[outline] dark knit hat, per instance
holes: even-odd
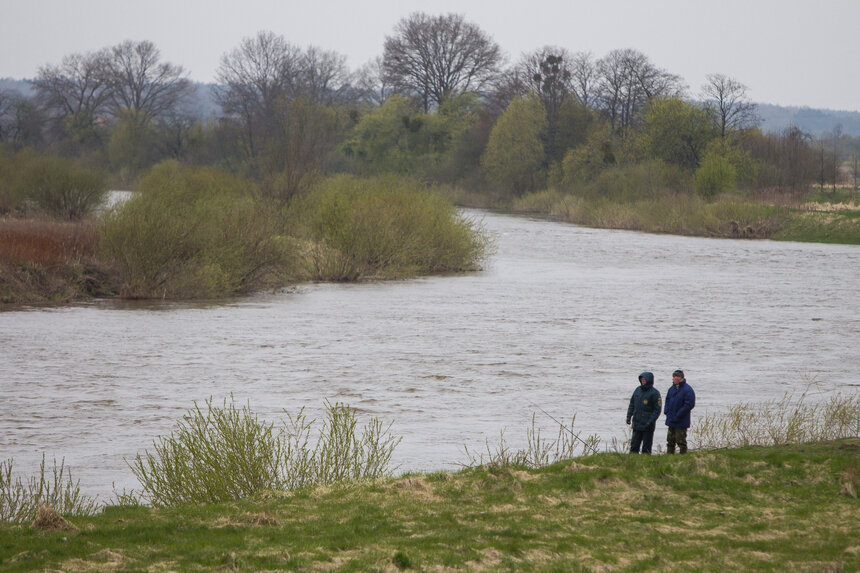
[[[675,370],[672,374],[673,377],[677,376],[683,379],[684,378],[685,378],[684,372],[682,370],[678,369],[679,370]]]

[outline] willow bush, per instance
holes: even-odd
[[[276,488],[278,481],[278,467],[282,453],[281,438],[272,423],[259,420],[247,406],[239,408],[232,402],[225,401],[222,407],[215,406],[210,398],[202,409],[197,403],[183,418],[169,436],[158,438],[153,444],[153,451],[137,455],[129,465],[142,487],[142,497],[154,505],[159,506],[226,501],[246,497],[259,490]]]
[[[349,280],[369,276],[389,278],[476,269],[486,252],[489,243],[479,225],[461,215],[441,193],[430,192],[422,183],[402,177],[388,176],[361,178],[346,175],[328,178],[290,206],[299,235],[315,245],[306,253],[311,278],[318,280]]]
[[[389,475],[391,455],[401,439],[390,434],[391,425],[385,426],[376,417],[360,428],[354,411],[345,405],[326,402],[326,416],[319,431],[314,430],[315,420],[309,420],[301,411],[280,426],[259,419],[248,406],[238,407],[230,400],[217,407],[210,398],[203,407],[195,404],[169,436],[157,438],[151,450],[138,455],[128,464],[141,485],[141,492],[124,493],[124,497],[131,500],[144,500],[156,506],[169,506],[193,503],[211,503],[239,499],[264,490],[294,489],[318,485],[377,478]]]
[[[89,214],[102,204],[108,192],[105,173],[84,167],[72,160],[40,154],[30,149],[14,152],[0,145],[0,214],[12,211],[33,209],[52,217],[67,219],[80,219]]]
[[[31,200],[42,211],[52,216],[69,219],[80,219],[92,211],[103,203],[108,191],[106,177],[103,173],[82,167],[67,159],[48,156],[37,156],[24,163],[20,177],[21,195]]]
[[[158,164],[143,180],[140,191],[132,198],[106,214],[101,234],[101,243],[105,257],[115,264],[123,279],[125,296],[151,298],[197,298],[229,295],[262,287],[290,272],[292,266],[292,241],[283,235],[281,218],[277,210],[255,198],[247,181],[214,169],[182,166],[175,161]]]

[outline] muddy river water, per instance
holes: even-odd
[[[654,370],[657,388],[665,395],[674,368],[683,368],[699,399],[693,418],[741,402],[773,399],[807,390],[812,398],[860,390],[860,246],[692,238],[595,229],[504,215],[467,212],[482,222],[497,246],[482,272],[404,281],[309,285],[225,301],[194,303],[102,301],[55,308],[24,308],[0,312],[0,459],[14,458],[17,471],[36,471],[43,452],[66,460],[85,493],[110,497],[111,491],[138,485],[124,461],[151,446],[156,436],[168,434],[189,407],[212,396],[217,403],[230,395],[266,419],[279,420],[284,410],[320,415],[326,401],[346,403],[365,416],[380,416],[402,440],[393,460],[404,470],[452,469],[466,460],[464,446],[480,450],[487,440],[496,444],[501,430],[512,446],[522,445],[533,414],[551,436],[557,426],[545,413],[566,421],[576,413],[575,429],[610,440],[625,437],[624,414],[639,371]],[[655,442],[663,440],[662,419]]]

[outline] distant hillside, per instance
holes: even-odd
[[[205,119],[217,115],[220,109],[214,98],[214,84],[197,83],[193,83],[195,90],[194,95],[185,107],[186,110],[199,119]],[[27,97],[31,97],[36,94],[31,83],[27,80],[17,80],[10,78],[0,78],[0,91],[6,91],[17,92]]]
[[[10,78],[0,78],[0,91],[6,91],[17,92],[28,97],[33,95],[33,89],[29,81],[25,80],[17,80]]]
[[[828,109],[814,109],[806,107],[785,107],[768,104],[758,104],[758,112],[762,120],[761,129],[765,132],[776,132],[793,125],[815,137],[831,135],[837,126],[841,127],[842,133],[855,137],[860,136],[860,112],[827,110]]]

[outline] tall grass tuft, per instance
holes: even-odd
[[[0,463],[0,522],[8,522],[19,523],[33,521],[43,507],[48,506],[60,515],[94,515],[99,507],[96,498],[81,494],[78,481],[73,480],[70,470],[65,466],[64,460],[58,465],[55,459],[51,468],[47,467],[45,455],[43,454],[39,474],[24,480],[19,476],[13,476],[13,459],[8,459]]]
[[[282,427],[258,419],[247,405],[240,408],[225,399],[223,406],[215,406],[210,398],[203,407],[195,404],[171,434],[154,441],[153,450],[137,455],[129,465],[141,485],[141,494],[123,494],[135,503],[140,499],[159,507],[193,503],[210,503],[244,498],[262,490],[303,488],[316,485],[377,478],[388,475],[391,456],[400,439],[392,436],[379,420],[373,419],[363,428],[358,427],[354,411],[343,405],[326,403],[326,418],[317,434],[313,433],[314,421],[308,420],[302,410],[295,416],[289,415]],[[317,437],[313,445],[311,436]]]
[[[597,453],[601,438],[594,434],[581,439],[580,433],[574,432],[575,414],[572,418],[569,426],[560,421],[556,438],[545,438],[535,420],[537,415],[533,414],[530,428],[526,432],[526,447],[517,449],[510,447],[502,430],[497,444],[491,445],[489,441],[485,441],[485,452],[474,451],[464,446],[467,462],[460,464],[466,467],[476,467],[480,466],[499,467],[511,466],[535,469],[578,456]]]
[[[782,399],[759,403],[742,403],[731,406],[727,412],[708,414],[699,420],[691,432],[691,438],[698,448],[709,449],[749,446],[773,446],[860,436],[860,394],[846,395],[839,393],[822,402],[809,403],[807,390],[797,398],[787,393]]]
[[[326,402],[326,416],[315,445],[310,446],[313,421],[307,420],[303,413],[290,417],[284,433],[287,441],[283,458],[282,487],[291,489],[349,481],[376,479],[388,475],[391,456],[402,438],[391,435],[391,424],[385,427],[379,419],[373,418],[360,431],[354,411],[345,405]]]

